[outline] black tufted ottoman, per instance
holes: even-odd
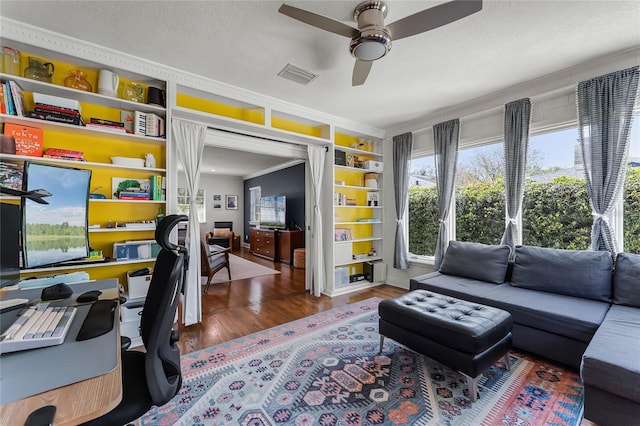
[[[469,394],[472,401],[476,400],[478,377],[503,356],[508,370],[511,364],[508,355],[512,340],[511,332],[513,324],[510,313],[503,310],[423,290],[415,290],[400,296],[384,300],[379,305],[380,353],[386,336],[426,356],[442,363],[468,376]]]

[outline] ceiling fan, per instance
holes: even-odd
[[[441,4],[398,20],[385,26],[384,22],[388,9],[384,2],[371,0],[360,3],[354,10],[354,19],[357,23],[358,29],[315,13],[284,4],[279,8],[279,12],[290,17],[305,23],[336,34],[351,38],[350,47],[351,55],[356,58],[352,76],[352,86],[362,85],[366,80],[374,61],[383,57],[391,50],[392,40],[397,40],[431,30],[450,23],[482,10],[482,0],[456,0]]]

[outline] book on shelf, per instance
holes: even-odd
[[[69,160],[82,161],[86,161],[83,156],[83,152],[81,151],[70,150],[52,147],[46,150],[43,157],[50,158],[55,158]]]
[[[4,85],[5,102],[6,110],[8,115],[16,115],[13,99],[12,95],[11,94],[11,89],[9,83],[10,82],[6,82],[2,84]]]
[[[102,124],[94,123],[89,122],[91,123],[86,123],[85,127],[89,128],[98,129],[102,131],[110,132],[115,133],[120,133],[124,134],[128,133],[127,129],[124,127],[114,126]]]
[[[80,112],[78,110],[60,107],[52,105],[45,104],[39,103],[35,103],[34,110],[40,112],[47,112],[56,113],[62,115],[73,117],[79,116]]]
[[[22,117],[26,116],[26,110],[24,94],[22,90],[18,84],[14,81],[9,81],[8,83],[10,88],[10,92],[12,97],[15,109],[16,115]]]
[[[125,127],[123,122],[114,121],[103,119],[92,117],[91,117],[89,121],[89,123],[103,125],[118,127]]]
[[[4,84],[0,84],[0,113],[4,114],[8,113],[7,112],[5,101],[5,97],[4,92],[5,92],[5,88]]]
[[[159,175],[153,175],[150,180],[150,191],[151,199],[155,201],[161,201],[163,198],[162,186],[162,182],[163,176]]]
[[[74,125],[79,126],[84,124],[82,117],[78,115],[74,117],[64,115],[52,112],[42,112],[33,110],[27,114],[31,118],[48,121],[61,123]]]
[[[14,137],[16,146],[16,155],[21,155],[38,157],[42,157],[43,130],[38,128],[23,126],[17,124],[5,123],[4,132],[5,135],[9,135]]]
[[[149,200],[151,199],[149,193],[147,192],[134,193],[132,192],[121,192],[118,196],[119,201],[120,200]]]
[[[75,110],[81,113],[81,106],[78,100],[55,96],[41,93],[33,92],[33,98],[34,104],[44,104],[66,109]]]

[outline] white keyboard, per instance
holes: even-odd
[[[0,354],[5,353],[62,344],[67,334],[77,310],[75,307],[55,307],[51,306],[47,303],[41,303],[23,310],[12,324],[0,337]]]

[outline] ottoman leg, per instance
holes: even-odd
[[[468,386],[469,396],[472,402],[476,402],[478,395],[478,386],[477,381],[480,376],[478,376],[474,378],[472,378],[463,373],[462,373],[467,379]]]
[[[511,369],[511,361],[509,355],[509,353],[507,352],[504,357],[504,362],[507,370],[510,371]]]
[[[383,345],[385,337],[386,336],[380,335],[380,345],[378,354],[381,354],[383,349]]]

